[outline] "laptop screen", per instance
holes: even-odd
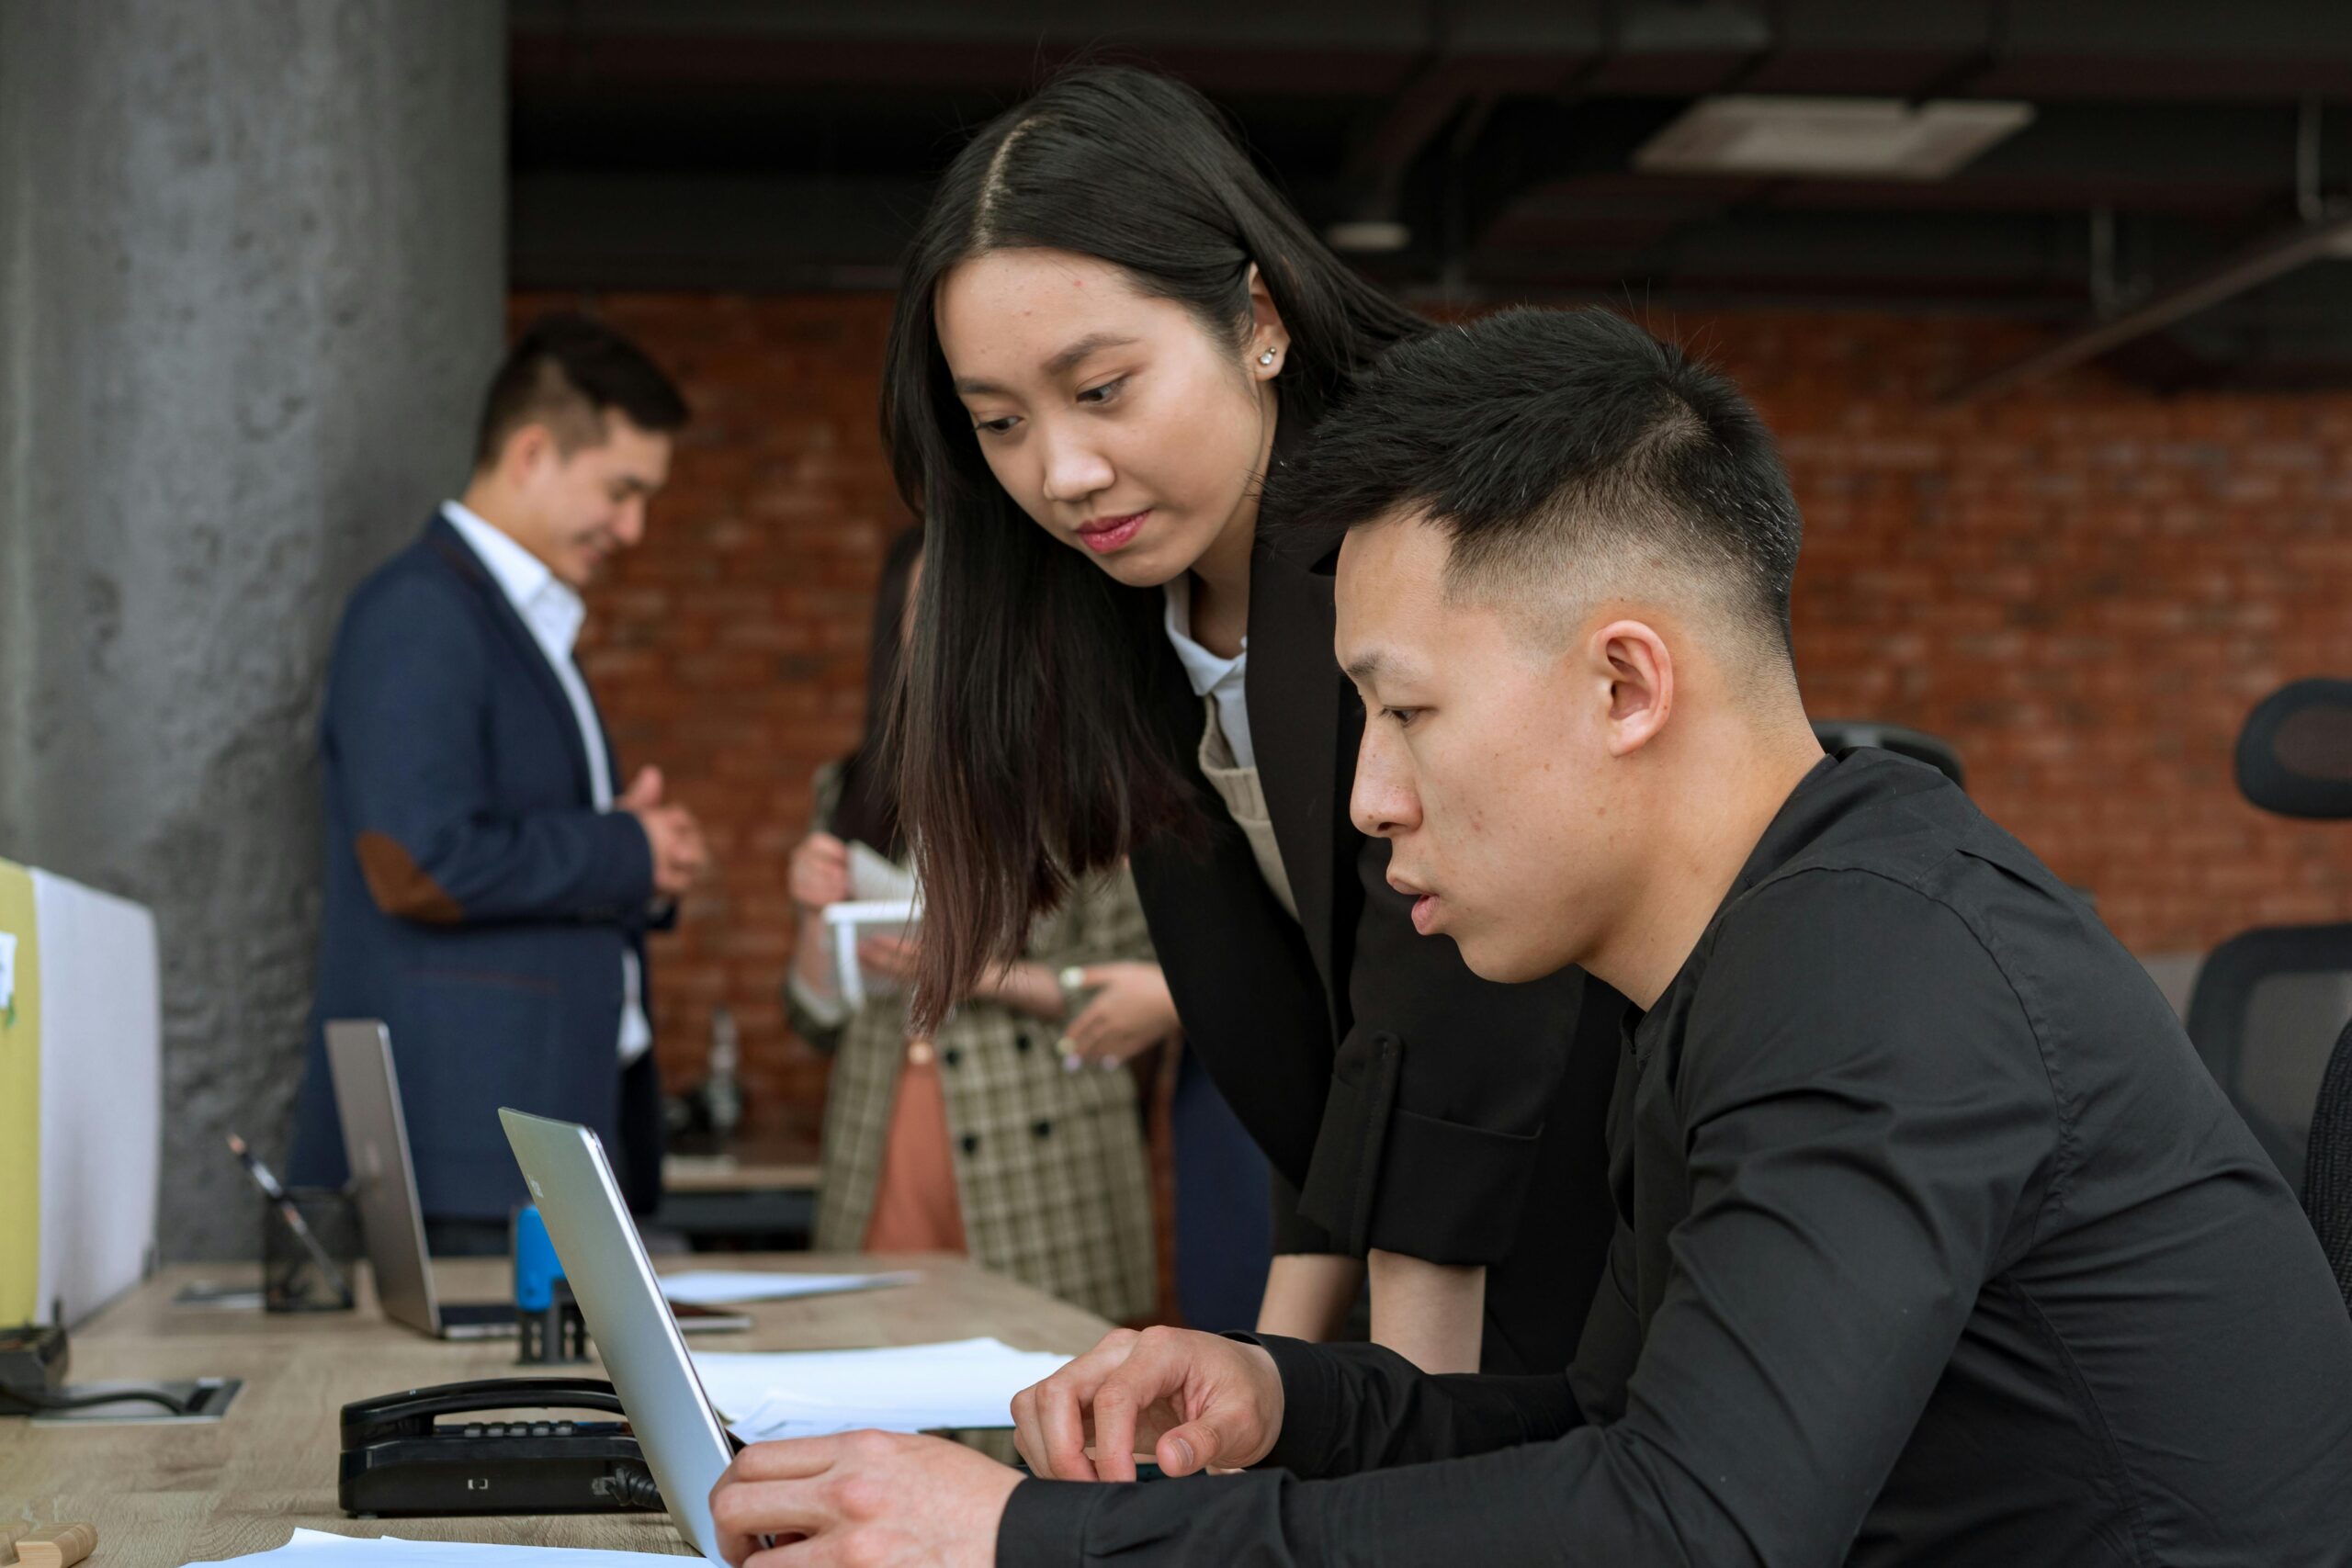
[[[731,1460],[732,1448],[708,1403],[597,1137],[585,1127],[503,1109],[499,1114],[594,1341],[673,1520],[704,1556],[717,1562],[720,1551],[708,1506],[709,1493]]]

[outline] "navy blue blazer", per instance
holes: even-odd
[[[506,1105],[592,1126],[612,1153],[634,1207],[650,1210],[659,1192],[660,1090],[650,1051],[624,1074],[617,1058],[625,950],[640,952],[654,889],[650,844],[633,816],[597,811],[575,714],[545,655],[490,571],[438,513],[421,538],[363,581],[346,606],[332,658],[321,730],[326,869],[317,987],[289,1167],[294,1181],[339,1186],[347,1175],[321,1027],[330,1018],[379,1018],[389,1024],[423,1209],[429,1218],[502,1218],[525,1199],[523,1183],[495,1112]]]

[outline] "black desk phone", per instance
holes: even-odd
[[[483,1380],[399,1392],[343,1406],[339,1504],[347,1515],[359,1517],[431,1515],[518,1515],[663,1509],[664,1504],[626,1419],[481,1419],[491,1411],[590,1411],[622,1416],[621,1403],[608,1382],[573,1377]]]

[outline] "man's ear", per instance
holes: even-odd
[[[1290,349],[1290,333],[1261,276],[1258,265],[1253,262],[1249,268],[1248,284],[1252,318],[1252,328],[1248,348],[1249,370],[1260,379],[1269,379],[1281,371]]]
[[[520,426],[508,438],[498,463],[498,468],[510,485],[523,483],[548,459],[557,455],[557,446],[553,433],[545,423],[532,422]]]
[[[1589,645],[1595,671],[1607,684],[1606,745],[1611,757],[1627,756],[1649,743],[1669,722],[1675,696],[1675,675],[1671,652],[1662,637],[1648,623],[1621,618],[1595,631]]]

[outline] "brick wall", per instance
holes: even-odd
[[[2352,395],[2151,397],[2087,371],[1973,409],[1939,407],[1941,389],[2034,344],[2032,332],[1983,321],[1830,314],[1722,314],[1651,321],[1736,374],[1781,433],[1809,527],[1796,606],[1799,661],[1814,713],[1909,723],[1957,743],[1981,803],[2098,902],[2120,938],[2143,953],[2201,949],[2251,924],[2352,918],[2352,828],[2270,819],[2235,796],[2230,750],[2247,707],[2289,678],[2352,671]],[[681,1078],[697,1070],[713,1005],[724,1000],[741,1024],[754,1098],[789,1126],[814,1129],[824,1064],[786,1032],[776,996],[791,942],[785,860],[808,819],[809,774],[858,734],[868,595],[887,538],[906,520],[882,467],[873,408],[888,304],[881,297],[623,296],[598,304],[680,374],[698,412],[649,539],[593,596],[586,660],[627,765],[656,761],[709,825],[726,870],[656,951],[662,1061]]]

